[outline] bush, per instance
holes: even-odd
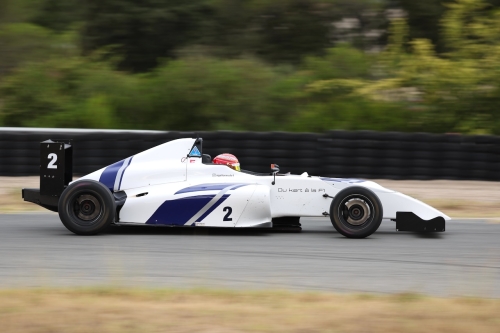
[[[225,61],[212,58],[193,58],[168,62],[150,74],[134,75],[116,71],[101,63],[93,63],[81,58],[57,59],[27,66],[7,79],[0,88],[0,95],[3,99],[2,118],[7,126],[24,126],[100,128],[138,128],[168,130],[206,130],[229,129],[272,130],[278,119],[267,111],[273,86],[277,84],[283,75],[254,59],[244,59]]]
[[[0,88],[0,94],[3,98],[3,106],[1,114],[3,123],[8,126],[20,126],[41,127],[114,128],[116,123],[106,97],[106,87],[115,87],[121,83],[124,78],[105,67],[93,66],[78,58],[68,60],[56,59],[41,63],[28,65],[7,79]]]
[[[41,27],[31,24],[23,23],[8,24],[0,25],[0,45],[1,49],[0,56],[0,79],[15,68],[28,61],[36,61],[47,59],[48,54],[50,54],[52,39],[49,31]]]

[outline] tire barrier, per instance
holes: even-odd
[[[425,180],[432,179],[487,180],[491,181],[500,180],[500,136],[469,136],[454,134],[441,134],[335,130],[324,133],[245,132],[218,131],[214,132],[182,132],[54,129],[0,128],[0,176],[26,176],[39,174],[39,142],[49,139],[73,139],[73,163],[75,175],[84,175],[132,155],[173,139],[198,136],[204,138],[203,150],[213,157],[221,153],[232,153],[238,157],[243,169],[259,172],[268,172],[271,162],[280,165],[281,171],[299,174],[305,171],[312,175],[320,175],[329,177],[358,178],[417,179]]]

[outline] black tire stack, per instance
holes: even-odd
[[[281,172],[301,173],[305,171],[312,175],[319,175],[331,177],[409,179],[462,179],[499,181],[500,174],[500,136],[466,136],[454,134],[407,133],[363,131],[331,131],[324,133],[246,132],[217,131],[213,132],[180,132],[76,130],[61,130],[57,131],[19,128],[0,130],[0,176],[22,176],[39,174],[39,143],[47,139],[73,139],[73,169],[75,175],[84,175],[120,160],[165,142],[179,138],[200,136],[204,138],[204,152],[214,157],[221,153],[232,153],[238,157],[243,169],[265,173],[270,172],[270,164],[275,163],[281,166]]]

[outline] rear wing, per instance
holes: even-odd
[[[40,189],[27,188],[22,190],[22,196],[24,200],[35,203],[50,210],[57,212],[59,198],[66,187],[72,180],[73,172],[73,167],[72,163],[73,151],[72,142],[69,140],[58,140],[54,141],[49,139],[40,143]]]

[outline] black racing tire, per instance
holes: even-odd
[[[94,235],[103,231],[111,224],[114,219],[116,210],[116,206],[114,198],[110,190],[103,184],[99,182],[91,180],[80,180],[69,185],[63,192],[58,203],[58,211],[60,219],[66,228],[77,235]]]
[[[341,190],[334,198],[330,207],[330,219],[335,229],[341,234],[349,238],[364,238],[369,236],[375,232],[379,227],[382,221],[383,215],[383,207],[377,195],[372,191],[363,187],[355,186]]]

